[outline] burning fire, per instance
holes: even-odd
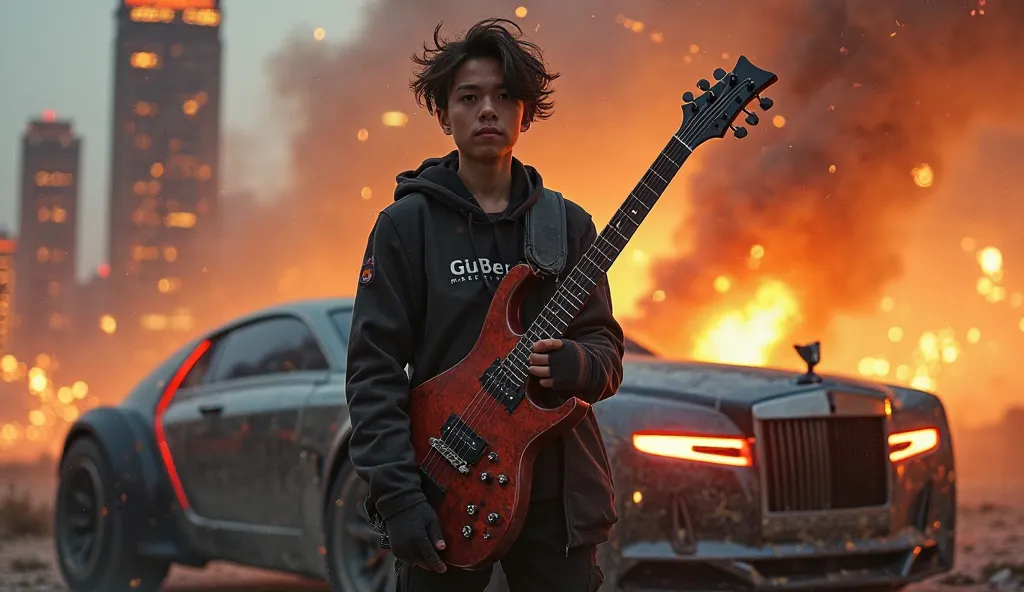
[[[773,349],[792,326],[800,320],[799,305],[788,287],[778,280],[764,280],[757,288],[752,298],[740,309],[721,314],[709,323],[709,327],[698,336],[692,356],[698,360],[749,365],[766,365]],[[728,279],[721,276],[715,280],[715,291],[726,292],[730,287]]]

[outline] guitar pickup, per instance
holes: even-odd
[[[466,465],[473,465],[482,458],[488,443],[456,415],[452,413],[442,427],[440,433],[440,440],[462,460]]]
[[[508,375],[508,371],[501,368],[502,360],[497,358],[479,379],[483,389],[511,413],[520,403],[525,395],[525,390],[516,386]]]

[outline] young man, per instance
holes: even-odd
[[[518,139],[535,121],[551,115],[550,83],[559,75],[547,72],[538,49],[506,28],[522,33],[511,21],[492,19],[475,24],[460,41],[442,41],[435,29],[433,47],[413,59],[422,67],[411,85],[419,103],[435,114],[443,132],[453,137],[457,149],[444,157],[426,160],[417,170],[400,173],[394,202],[380,213],[370,236],[357,290],[348,357],[347,397],[353,428],[349,454],[356,471],[369,484],[368,512],[383,520],[391,548],[397,559],[400,591],[484,591],[492,572],[448,568],[437,556],[444,546],[437,518],[421,490],[406,411],[410,389],[460,362],[476,343],[494,291],[508,268],[524,260],[523,216],[544,191],[540,173],[511,156]],[[599,588],[604,576],[596,562],[596,545],[605,541],[617,518],[609,464],[593,412],[573,430],[537,455],[530,505],[522,534],[501,563],[512,591],[590,592]],[[530,358],[530,372],[539,382],[545,404],[555,405],[574,394],[593,404],[614,394],[622,380],[623,332],[614,317],[607,280],[599,284],[561,340],[537,341]],[[597,236],[594,222],[584,209],[566,199],[568,259],[560,280],[567,276]],[[557,288],[554,278],[545,279],[523,304],[524,327],[530,324]]]

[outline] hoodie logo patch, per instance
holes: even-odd
[[[375,276],[374,258],[370,255],[365,261],[361,269],[359,277],[359,285],[366,285],[372,282]]]

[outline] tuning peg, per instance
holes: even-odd
[[[716,68],[713,73],[713,77],[717,80],[720,80],[726,76],[726,72],[724,69],[720,68]]]
[[[753,126],[759,124],[759,118],[756,114],[751,112],[744,108],[743,112],[747,114],[747,116],[744,121],[749,125]]]
[[[693,101],[694,100],[694,96],[692,92],[688,91],[682,95],[682,100],[687,103],[689,103]]]
[[[728,75],[728,83],[730,87],[731,87],[735,86],[738,82],[738,77],[739,76],[734,73],[732,73]]]
[[[759,101],[759,105],[762,110],[767,111],[772,108],[774,104],[773,100],[769,98],[765,97],[763,98],[758,95],[756,95]]]
[[[705,95],[708,102],[709,103],[713,102],[716,100],[717,96],[712,90],[708,90]]]
[[[705,91],[706,91],[710,88],[710,84],[708,80],[704,79],[702,79],[697,82],[697,86],[700,90]]]
[[[730,125],[729,127],[732,129],[736,138],[741,139],[746,137],[748,133],[746,129],[747,128]]]

